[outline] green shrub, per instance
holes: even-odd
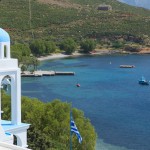
[[[28,142],[29,148],[37,150],[46,150],[50,149],[57,150],[65,150],[69,149],[70,145],[70,109],[71,105],[65,102],[61,102],[60,100],[55,100],[51,102],[45,103],[42,102],[36,99],[31,99],[27,97],[22,97],[22,122],[25,122],[31,124],[30,128],[28,130]],[[80,145],[77,138],[74,134],[72,137],[73,149],[76,150],[86,150],[95,150],[96,138],[96,134],[94,128],[91,124],[89,120],[90,119],[85,118],[84,113],[81,111],[73,107],[72,112],[74,120],[83,139],[82,145],[81,143]],[[5,112],[1,118],[6,120],[10,118],[10,96],[8,96],[4,93],[2,93],[2,107],[4,112]]]

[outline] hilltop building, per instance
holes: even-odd
[[[100,10],[107,11],[112,10],[112,6],[111,5],[107,5],[103,4],[101,5],[99,5],[97,9]]]
[[[8,150],[14,149],[18,150],[25,149],[28,147],[27,142],[27,129],[28,129],[30,125],[25,123],[22,123],[21,120],[21,76],[20,69],[18,66],[18,60],[16,59],[11,58],[10,53],[10,37],[8,33],[4,30],[1,27],[0,29],[0,149],[10,149]],[[4,85],[5,85],[8,84],[10,85],[11,93],[10,92],[11,100],[11,119],[9,120],[2,120],[1,116],[3,112],[2,109],[1,89],[2,89]],[[15,149],[13,143],[14,143],[14,137],[17,141],[17,145]]]

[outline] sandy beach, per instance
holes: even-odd
[[[77,52],[73,53],[72,55],[68,55],[61,53],[57,53],[45,56],[38,57],[37,59],[40,61],[48,60],[52,59],[56,59],[68,57],[74,57],[86,55],[102,55],[115,53],[119,53],[121,51],[117,50],[112,50],[114,51],[110,50],[96,50],[94,51],[89,54],[85,54]]]
[[[125,54],[130,54],[134,53],[139,54],[150,54],[150,48],[144,48],[139,52],[128,52],[121,50],[110,50],[106,49],[102,50],[97,49],[90,53],[91,54],[86,54],[80,53],[77,51],[72,54],[73,55],[68,55],[61,53],[55,53],[50,55],[38,57],[37,59],[40,61],[48,60],[52,59],[56,59],[68,57],[74,57],[86,55],[107,55],[119,53],[122,54],[120,53]]]
[[[52,54],[47,56],[43,56],[36,58],[40,61],[42,61],[52,59],[62,58],[69,57],[71,55],[67,55],[59,53],[57,54]]]

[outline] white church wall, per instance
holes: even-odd
[[[0,70],[4,70],[5,69],[6,70],[16,68],[18,66],[18,62],[17,59],[12,59],[6,60],[8,59],[3,59],[1,60],[0,61]]]

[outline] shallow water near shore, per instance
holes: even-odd
[[[72,102],[73,106],[84,111],[86,117],[90,118],[91,122],[94,126],[98,135],[97,150],[130,150],[128,149],[137,150],[150,150],[150,143],[149,145],[150,137],[150,123],[149,119],[150,113],[150,86],[142,86],[138,84],[138,80],[140,79],[142,75],[148,80],[150,80],[150,55],[108,55],[104,56],[90,56],[74,58],[69,58],[43,61],[38,69],[44,70],[65,71],[72,71],[76,73],[75,76],[62,76],[40,77],[22,78],[22,95],[32,97],[38,98],[44,102],[52,101],[54,99],[60,99],[64,101]],[[135,65],[135,68],[119,68],[119,65]],[[80,83],[80,88],[76,87],[76,83]]]

